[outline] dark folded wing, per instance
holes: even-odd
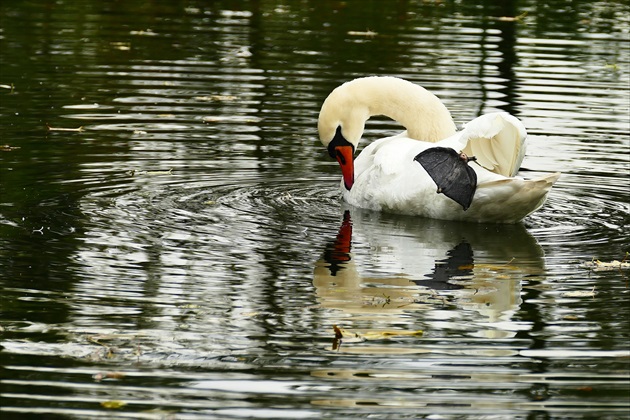
[[[476,189],[477,181],[477,176],[473,169],[469,166],[466,157],[462,158],[454,149],[441,147],[432,147],[418,154],[414,159],[421,164],[421,165],[431,177],[438,187],[437,192],[442,193],[459,204],[466,210],[470,207]]]

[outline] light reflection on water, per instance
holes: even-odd
[[[3,70],[1,83],[15,83],[15,95],[2,95],[3,142],[22,148],[4,153],[0,218],[2,376],[2,415],[45,413],[88,418],[112,414],[99,404],[113,400],[127,403],[115,413],[133,418],[299,418],[455,416],[624,416],[628,409],[628,278],[624,272],[591,272],[580,267],[582,261],[621,259],[628,247],[629,204],[627,194],[628,73],[627,7],[617,2],[578,2],[579,13],[564,20],[530,0],[519,10],[472,7],[411,2],[416,9],[392,13],[335,5],[328,9],[260,4],[250,10],[232,10],[222,3],[176,10],[117,12],[113,21],[95,5],[86,9],[82,26],[72,31],[74,8],[52,18],[39,9],[27,19],[50,22],[24,36],[22,6],[9,6],[1,33]],[[425,86],[442,97],[459,125],[484,112],[507,110],[523,120],[531,138],[522,176],[559,171],[564,173],[542,209],[517,226],[472,225],[382,214],[348,208],[339,201],[337,164],[330,162],[316,138],[316,114],[326,94],[340,82],[369,74],[399,75]],[[398,131],[396,124],[377,118],[368,124],[368,140]],[[360,336],[346,336],[335,346],[333,324]],[[524,22],[500,21],[496,16],[529,12]],[[43,131],[45,127],[83,128],[83,132]],[[94,374],[118,371],[123,376],[96,380]]]

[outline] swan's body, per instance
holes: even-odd
[[[531,180],[515,177],[525,154],[525,129],[520,121],[507,113],[493,113],[474,119],[458,133],[448,110],[436,96],[415,84],[394,77],[367,77],[353,80],[340,86],[329,95],[321,109],[318,124],[320,139],[340,164],[343,174],[341,186],[345,200],[352,205],[363,208],[442,219],[487,222],[516,223],[542,205],[552,185],[559,177],[558,173]],[[436,183],[422,165],[414,159],[423,151],[437,147],[448,148],[477,158],[477,162],[467,163],[477,176],[476,189],[471,190],[472,204],[466,210],[457,202],[437,192]],[[401,123],[407,129],[402,134],[378,140],[367,146],[354,161],[353,155],[361,138],[366,121],[373,115],[385,115]]]

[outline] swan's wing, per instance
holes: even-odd
[[[452,148],[438,147],[432,147],[421,152],[414,158],[426,171],[434,181],[438,187],[437,192],[441,193],[455,201],[462,206],[466,211],[471,205],[477,184],[477,176],[475,172],[467,163],[467,159],[459,156],[461,155]]]
[[[516,175],[524,158],[526,146],[525,142],[527,134],[524,126],[517,118],[504,112],[485,114],[469,122],[462,132],[462,140],[465,144],[462,151],[469,156],[475,156],[480,165],[492,172],[508,177]]]

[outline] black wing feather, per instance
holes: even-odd
[[[427,172],[435,182],[438,188],[437,192],[441,193],[455,201],[459,204],[466,210],[470,207],[477,185],[477,177],[475,172],[468,164],[466,157],[463,157],[453,149],[442,147],[434,147],[423,151],[414,158]]]

